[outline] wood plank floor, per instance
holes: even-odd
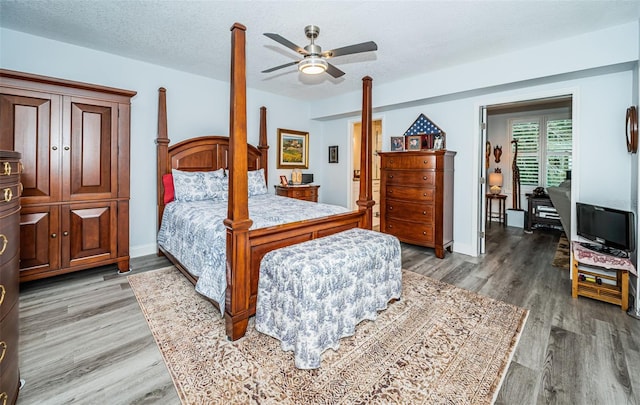
[[[551,266],[559,231],[537,230],[532,234],[523,234],[522,229],[493,226],[487,238],[487,254],[476,258],[454,253],[441,260],[436,258],[432,249],[403,244],[403,264],[404,268],[498,299],[530,309],[528,321],[497,399],[496,404],[640,404],[640,322],[621,311],[619,307],[586,298],[571,299],[569,272]],[[180,404],[171,379],[125,276],[117,276],[115,267],[110,266],[22,284],[20,299],[20,374],[26,381],[18,400],[19,405],[40,404]],[[131,261],[136,273],[169,265],[164,258],[149,256]]]

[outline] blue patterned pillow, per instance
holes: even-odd
[[[206,172],[187,172],[174,169],[172,171],[175,193],[175,201],[182,201],[220,200],[228,200],[228,185],[227,178],[223,169]]]
[[[266,182],[263,169],[259,169],[257,170],[248,172],[248,195],[249,197],[268,193]]]

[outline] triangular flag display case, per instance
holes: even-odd
[[[437,125],[427,117],[421,113],[411,126],[404,133],[406,144],[405,149],[417,149],[411,146],[413,141],[418,139],[414,137],[420,137],[420,149],[425,150],[442,149],[446,149],[446,133]]]

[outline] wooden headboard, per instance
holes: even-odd
[[[157,147],[157,184],[158,228],[160,225],[164,209],[164,186],[162,180],[163,175],[171,173],[173,168],[184,171],[213,171],[222,168],[228,171],[230,162],[229,147],[229,137],[216,135],[191,138],[170,146],[167,130],[166,99],[166,88],[159,88],[158,138],[156,139]],[[260,107],[260,142],[258,147],[247,144],[248,170],[254,170],[263,169],[265,173],[265,179],[268,179],[268,150],[266,128],[266,107]]]

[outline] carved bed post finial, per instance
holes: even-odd
[[[366,76],[362,79],[363,83],[361,136],[361,151],[360,160],[361,166],[359,197],[356,203],[360,210],[366,210],[365,223],[362,227],[366,229],[372,229],[372,208],[375,203],[372,196],[372,143],[371,139],[372,129],[372,77]]]

